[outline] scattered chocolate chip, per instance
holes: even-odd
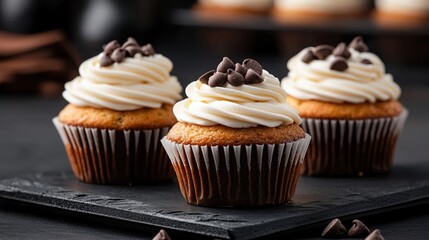
[[[370,60],[366,59],[364,59],[360,62],[367,65],[372,65],[373,64]]]
[[[381,234],[380,230],[378,229],[375,230],[369,235],[364,239],[366,240],[384,240],[384,238]]]
[[[118,49],[115,49],[111,55],[111,59],[116,62],[122,62],[125,58],[125,54],[126,56],[125,50],[121,48],[116,48]]]
[[[243,76],[245,76],[248,70],[248,69],[241,65],[242,64],[236,63],[235,66],[235,71],[242,75]]]
[[[331,55],[334,49],[334,47],[327,45],[318,45],[313,51],[314,55],[320,60],[324,60],[325,59],[330,55]]]
[[[121,47],[117,40],[112,40],[114,41],[111,41],[103,46],[103,49],[106,54],[110,54],[116,49]]]
[[[228,69],[227,74],[228,72],[227,80],[230,85],[235,86],[240,86],[244,84],[245,80],[245,78],[239,73],[232,69]]]
[[[216,71],[212,70],[210,71],[209,71],[200,76],[198,80],[204,84],[208,84],[209,79],[215,72]]]
[[[348,231],[348,237],[359,238],[363,238],[369,235],[370,233],[370,231],[366,225],[359,220],[356,219],[352,221],[353,226],[352,224],[351,228]]]
[[[208,81],[208,85],[211,87],[220,87],[224,85],[227,81],[227,73],[220,72],[216,72],[215,74],[209,77]]]
[[[262,75],[262,70],[263,72],[262,66],[256,61],[252,59],[245,59],[242,64],[245,68],[254,70],[254,71],[260,75]]]
[[[363,38],[361,36],[357,36],[350,42],[349,47],[350,48],[352,48],[360,52],[368,52],[369,50],[368,46],[364,43]]]
[[[342,72],[348,69],[347,59],[341,57],[337,57],[331,64],[330,69],[333,70]]]
[[[259,83],[263,82],[263,78],[254,70],[253,69],[249,69],[246,74],[245,77],[245,84],[250,84]]]
[[[147,44],[143,46],[142,45],[141,50],[144,56],[151,56],[155,54],[155,51],[152,45],[151,44]]]
[[[104,52],[99,62],[100,66],[104,66],[103,67],[112,65],[115,62],[106,54]]]
[[[329,223],[322,233],[322,238],[337,238],[346,237],[347,235],[347,230],[338,218],[336,218]]]
[[[308,53],[305,53],[301,60],[305,63],[307,63],[307,64],[311,62],[316,59],[316,57],[312,51],[310,50],[308,51],[306,52]]]
[[[171,240],[171,239],[165,230],[161,229],[158,233],[159,234],[155,235],[153,239],[151,240]]]
[[[142,52],[139,46],[130,45],[126,47],[125,46],[125,50],[128,56],[133,57],[134,57],[134,55],[138,53],[142,53]]]
[[[346,59],[349,59],[351,57],[351,53],[348,50],[346,44],[342,42],[334,49],[333,54],[335,56],[342,57]]]
[[[122,45],[122,48],[126,48],[128,46],[134,46],[139,47],[139,45],[135,39],[131,37],[128,37],[127,41]]]
[[[234,69],[234,64],[231,59],[227,58],[229,57],[224,57],[222,61],[221,61],[217,67],[216,71],[218,72],[227,73],[227,70],[231,68],[232,69]]]

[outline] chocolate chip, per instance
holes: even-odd
[[[245,77],[245,84],[250,84],[259,83],[263,82],[263,78],[257,72],[252,69],[249,69],[246,74]]]
[[[111,59],[116,62],[122,62],[125,58],[125,54],[126,56],[125,50],[121,48],[116,48],[118,49],[115,49],[111,55]]]
[[[227,74],[228,72],[227,80],[230,85],[235,86],[240,86],[244,84],[245,80],[245,78],[239,73],[232,69],[228,69]]]
[[[254,71],[260,75],[262,75],[262,70],[263,72],[262,66],[256,61],[252,59],[245,59],[242,64],[245,68],[254,70]]]
[[[335,56],[344,57],[342,58],[349,59],[351,57],[351,53],[349,52],[345,43],[343,42],[342,42],[334,49],[333,54]]]
[[[117,40],[112,40],[114,41],[111,41],[103,46],[103,49],[106,54],[111,54],[115,49],[120,48],[120,45]]]
[[[369,235],[370,233],[370,231],[366,225],[359,220],[356,219],[352,221],[352,226],[348,231],[348,237],[359,238],[363,238]]]
[[[330,69],[335,71],[339,71],[342,72],[348,69],[347,59],[341,57],[337,57],[331,64]]]
[[[227,81],[227,73],[217,72],[215,74],[209,77],[208,84],[211,87],[220,87],[224,85]]]
[[[133,57],[134,57],[134,55],[138,53],[142,53],[141,49],[139,48],[141,47],[130,45],[126,47],[125,46],[125,50],[128,56]]]
[[[215,72],[216,71],[212,70],[210,71],[209,71],[200,76],[198,80],[204,84],[208,84],[209,79]]]
[[[248,70],[248,69],[241,65],[242,64],[236,63],[235,66],[235,71],[242,75],[244,77],[246,74]]]
[[[364,239],[366,240],[384,240],[384,238],[381,234],[380,230],[378,229],[375,230],[369,235]]]
[[[334,49],[334,47],[327,45],[318,45],[313,51],[314,54],[318,59],[323,60],[330,55],[331,55]]]
[[[144,56],[151,56],[155,54],[156,53],[152,45],[151,44],[147,44],[143,46],[142,45],[141,50]]]
[[[366,59],[364,59],[360,62],[367,65],[372,65],[373,64],[370,60]]]
[[[316,57],[312,51],[310,50],[308,51],[304,54],[304,55],[301,60],[305,63],[307,63],[307,64],[311,62],[316,59]]]
[[[368,52],[369,50],[368,46],[364,43],[363,38],[360,36],[358,36],[354,38],[349,45],[349,48],[352,48],[360,52]]]
[[[322,238],[339,238],[347,236],[347,230],[338,218],[336,218],[329,223],[322,233]]]
[[[152,240],[171,240],[171,239],[168,234],[167,234],[165,230],[161,229],[158,233],[157,236],[156,234]]]
[[[135,39],[131,37],[129,37],[126,42],[121,46],[124,48],[126,48],[128,46],[134,46],[139,47],[139,45]]]
[[[104,52],[99,62],[100,66],[104,66],[103,67],[112,65],[115,62],[106,54]]]
[[[218,72],[227,73],[227,70],[231,68],[232,69],[234,69],[234,64],[231,59],[227,58],[229,57],[224,57],[222,61],[221,61],[217,67],[216,71]]]

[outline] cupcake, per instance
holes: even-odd
[[[282,80],[282,85],[289,95],[288,102],[298,110],[303,119],[303,128],[311,135],[313,140],[309,147],[302,172],[307,175],[332,176],[360,176],[387,173],[391,168],[397,139],[407,116],[407,112],[397,100],[400,95],[400,89],[390,74],[386,74],[384,64],[375,54],[368,52],[368,48],[361,37],[357,37],[348,45],[341,43],[336,47],[325,45],[306,48],[288,62],[289,75]]]
[[[173,65],[169,59],[160,54],[155,53],[153,47],[149,44],[141,46],[131,37],[122,46],[115,40],[105,45],[102,53],[83,62],[79,68],[80,76],[66,83],[63,97],[70,103],[53,120],[63,142],[75,176],[82,182],[102,184],[137,184],[171,179],[174,175],[171,165],[159,141],[176,122],[172,109],[175,102],[181,99],[181,87],[176,77],[170,75]]]
[[[302,121],[296,110],[286,102],[286,92],[281,88],[279,80],[262,68],[259,63],[251,59],[244,60],[242,64],[232,62],[229,58],[225,57],[216,69],[203,74],[198,80],[189,84],[186,89],[187,98],[175,104],[173,110],[178,121],[161,141],[173,165],[183,197],[189,203],[194,205],[218,207],[244,207],[280,204],[287,202],[294,194],[303,160],[310,138],[299,125]]]
[[[290,22],[313,22],[323,20],[335,20],[341,18],[352,18],[361,17],[368,13],[369,7],[369,0],[322,0],[324,1],[316,0],[274,0],[273,15],[276,19],[286,20]]]
[[[206,13],[212,15],[220,14],[223,15],[227,14],[228,15],[247,15],[262,14],[267,13],[270,8],[272,4],[272,0],[198,0],[194,6],[194,10],[195,10],[201,13]]]
[[[374,12],[374,15],[376,22],[385,26],[391,26],[396,28],[402,26],[404,27],[412,25],[419,25],[423,23],[428,22],[429,18],[429,1],[425,0],[414,0],[410,1],[398,0],[376,0],[375,2],[376,8]]]

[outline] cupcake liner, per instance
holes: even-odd
[[[60,122],[57,117],[52,120],[63,142],[74,174],[80,180],[88,183],[107,184],[128,184],[143,183],[167,180],[175,176],[167,156],[159,141],[168,131],[169,127],[143,130],[117,130],[89,128],[67,125]]]
[[[397,140],[408,115],[408,111],[404,110],[398,117],[358,120],[313,119],[311,118],[304,118],[302,125],[303,129],[312,136],[313,140],[310,144],[302,169],[302,173],[306,175],[327,176],[359,176],[386,173],[389,171],[393,163],[394,152]]]
[[[284,203],[292,198],[300,175],[300,169],[311,138],[307,133],[305,137],[293,142],[278,144],[267,144],[212,146],[186,145],[173,142],[164,137],[161,141],[173,165],[183,197],[191,204],[205,206],[227,207],[232,206],[255,206],[279,204]]]

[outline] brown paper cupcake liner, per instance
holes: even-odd
[[[306,133],[306,137],[293,142],[279,144],[210,146],[186,145],[173,142],[164,137],[161,141],[171,161],[176,174],[182,195],[188,203],[195,205],[221,207],[241,206],[243,207],[269,205],[285,203],[293,197],[300,174],[300,169],[311,137]]]
[[[317,176],[360,176],[386,173],[390,170],[393,163],[394,153],[397,140],[408,115],[408,111],[404,110],[398,117],[386,118],[359,120],[349,120],[317,119],[307,118],[303,119],[302,127],[312,138],[302,169],[302,174]]]
[[[174,173],[169,160],[159,141],[168,132],[169,128],[163,128],[143,130],[116,130],[89,128],[74,126],[63,124],[55,117],[53,122],[58,131],[63,142],[74,174],[80,180],[87,183],[108,184],[136,184],[159,181],[164,181],[174,177]]]

